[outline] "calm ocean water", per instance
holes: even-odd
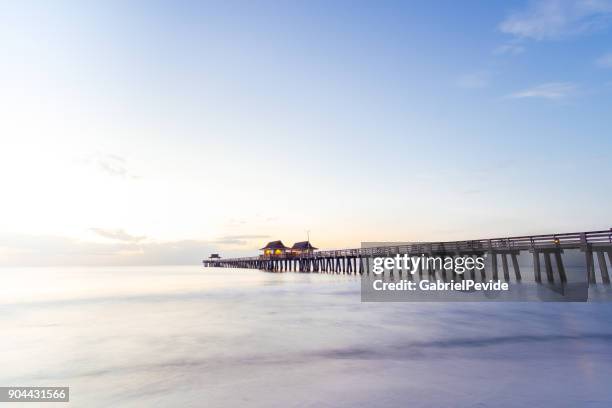
[[[437,407],[612,406],[612,303],[569,304],[541,303],[360,303],[359,278],[347,276],[290,273],[276,274],[251,270],[211,269],[180,267],[63,268],[0,269],[0,386],[71,386],[71,405],[75,407],[251,407]]]

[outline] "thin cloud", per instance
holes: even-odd
[[[457,85],[461,88],[468,89],[475,89],[484,88],[489,85],[490,77],[490,73],[483,71],[476,72],[467,74],[460,76],[457,81]]]
[[[134,242],[134,243],[142,241],[146,239],[146,236],[137,236],[131,235],[127,233],[122,229],[109,229],[95,228],[91,228],[91,231],[102,237],[107,238],[113,240],[125,242]]]
[[[250,240],[251,241],[257,239],[267,239],[271,237],[268,235],[251,235],[245,234],[247,235],[229,235],[220,237],[210,242],[215,244],[243,246],[248,244]]]
[[[84,164],[91,166],[104,173],[112,177],[116,177],[128,179],[138,179],[140,177],[132,173],[129,169],[127,159],[116,154],[100,153],[94,153],[78,161]]]
[[[554,40],[570,36],[594,32],[605,28],[610,25],[612,14],[612,0],[539,0],[531,1],[526,9],[511,13],[499,26],[500,31],[522,39],[543,40]]]
[[[263,239],[270,238],[270,236],[268,235],[247,234],[243,235],[227,235],[219,238],[222,239]]]
[[[126,160],[124,158],[114,155],[105,155],[97,158],[96,162],[99,168],[105,172],[111,175],[123,177],[127,176]]]
[[[509,55],[514,56],[522,54],[525,50],[524,46],[517,44],[507,43],[509,44],[504,44],[496,48],[493,52],[496,55]]]
[[[577,87],[575,84],[566,82],[554,82],[542,84],[513,93],[507,96],[510,98],[516,99],[533,98],[537,98],[555,101],[565,99],[575,94]]]
[[[226,224],[231,227],[234,226],[241,226],[245,224],[246,224],[246,220],[242,219],[230,218],[227,222]]]
[[[612,68],[612,52],[605,54],[596,60],[596,65],[602,68]]]
[[[236,246],[244,246],[248,244],[248,240],[234,239],[224,239],[220,238],[222,239],[217,239],[212,241],[213,244],[223,245]]]

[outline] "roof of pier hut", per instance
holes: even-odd
[[[263,250],[270,249],[274,250],[279,249],[290,249],[284,245],[281,240],[276,240],[278,241],[272,241],[268,243],[265,247],[259,249]]]
[[[211,254],[209,258],[212,259],[217,259],[221,258],[219,254],[215,253]]]
[[[315,250],[319,248],[317,248],[312,246],[310,242],[308,241],[303,241],[301,242],[297,242],[293,245],[292,249],[297,250]]]

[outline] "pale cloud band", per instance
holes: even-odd
[[[133,236],[122,230],[114,230],[92,229],[99,235],[110,240],[106,242],[95,242],[60,236],[37,236],[18,234],[0,236],[0,267],[23,266],[86,266],[107,265],[111,266],[146,265],[161,265],[198,264],[208,253],[221,252],[228,256],[240,256],[251,255],[260,242],[249,245],[251,239],[269,238],[264,235],[244,235],[242,239],[234,237],[222,237],[211,241],[190,239],[167,241],[154,241],[138,236]]]
[[[90,229],[99,236],[104,238],[108,238],[108,239],[126,242],[138,242],[146,239],[146,236],[137,236],[131,235],[127,233],[122,229],[112,229],[94,228]]]
[[[565,99],[575,94],[578,88],[575,84],[568,82],[552,82],[538,85],[519,91],[512,93],[506,97],[516,99],[533,98],[537,98],[555,101]]]

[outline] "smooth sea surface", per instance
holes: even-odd
[[[612,407],[612,303],[361,303],[359,277],[341,275],[261,272],[253,270],[203,268],[198,266],[166,266],[158,267],[66,268],[0,268],[0,386],[70,386],[70,403],[47,403],[42,406],[105,407],[550,407]]]

